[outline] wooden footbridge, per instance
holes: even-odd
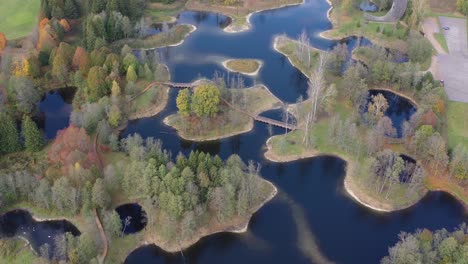
[[[245,114],[249,116],[255,120],[259,122],[286,129],[293,131],[299,129],[296,125],[280,121],[250,113],[235,106],[223,99],[221,99],[224,103],[234,110]],[[156,85],[160,85],[167,86],[173,89],[184,89],[188,88],[190,89],[200,85],[202,83],[182,83],[166,82],[162,82],[156,81],[158,82],[153,82],[148,85],[145,89],[138,94],[129,100],[131,102],[151,88]]]
[[[265,117],[257,115],[258,114],[255,115],[239,108],[233,105],[224,99],[220,99],[231,108],[238,112],[240,112],[247,115],[252,118],[256,121],[260,122],[274,126],[294,131],[295,130],[300,129],[295,125]]]

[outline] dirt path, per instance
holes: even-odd
[[[107,255],[108,249],[108,244],[106,235],[97,212],[97,210],[95,207],[93,210],[95,218],[96,223],[98,227],[100,233],[101,239],[103,242],[104,248],[102,253],[99,257],[99,263],[104,263],[104,261]]]
[[[439,55],[440,54],[447,54],[447,53],[437,40],[435,39],[434,34],[440,32],[439,27],[439,25],[437,19],[433,17],[428,17],[430,18],[426,18],[423,22],[423,30],[425,34],[425,36],[431,43]]]

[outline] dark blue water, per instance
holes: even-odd
[[[43,130],[47,139],[51,139],[55,138],[57,131],[65,128],[69,126],[70,119],[70,115],[72,111],[72,102],[76,89],[70,87],[68,88],[56,89],[45,94],[39,104],[39,113],[37,117],[38,123],[39,128]]]
[[[115,210],[119,215],[121,222],[122,229],[121,231],[125,234],[132,234],[141,231],[145,227],[147,222],[146,213],[139,204],[133,203],[131,204],[125,204],[118,206]]]
[[[270,162],[264,159],[265,143],[270,135],[267,125],[256,123],[253,130],[247,133],[225,139],[201,143],[181,139],[173,129],[164,125],[161,120],[176,111],[175,100],[177,92],[172,90],[167,108],[157,116],[129,122],[128,126],[121,136],[138,133],[145,137],[161,138],[165,148],[176,154],[180,151],[187,154],[192,150],[200,150],[226,158],[233,153],[240,155],[244,161],[253,160],[262,164],[262,175],[276,185],[279,190],[278,196],[256,213],[251,221],[248,232],[244,234],[218,234],[207,237],[184,251],[184,256],[166,253],[154,246],[145,246],[137,249],[128,256],[126,263],[306,263],[318,262],[311,254],[314,250],[308,245],[316,245],[325,257],[339,263],[377,263],[387,252],[388,247],[397,242],[399,231],[413,231],[418,228],[438,229],[455,227],[468,218],[465,209],[452,197],[443,193],[433,192],[412,208],[398,212],[381,214],[362,207],[346,195],[343,189],[343,180],[346,163],[340,159],[332,157],[322,157],[280,164]],[[215,71],[227,74],[220,64],[225,58],[251,58],[263,60],[265,64],[258,76],[246,79],[246,84],[262,82],[279,98],[287,102],[294,102],[301,96],[306,96],[307,79],[289,63],[286,58],[272,49],[272,42],[275,35],[284,33],[296,39],[304,29],[311,38],[312,45],[321,49],[331,49],[337,43],[318,37],[320,32],[330,29],[331,25],[325,16],[329,7],[325,0],[307,0],[305,5],[260,13],[252,16],[253,30],[237,34],[226,34],[222,30],[226,23],[226,17],[210,13],[184,12],[179,16],[179,23],[188,23],[196,25],[198,29],[188,37],[182,46],[160,49],[163,60],[168,64],[174,82],[189,82],[200,77],[211,77]],[[262,114],[271,117],[280,118],[280,110],[275,110]],[[273,134],[284,133],[284,129],[273,128]],[[348,43],[350,47],[359,41],[351,38]]]
[[[417,111],[416,107],[408,100],[393,93],[389,91],[383,90],[370,90],[369,93],[368,102],[370,102],[371,98],[370,96],[375,96],[380,93],[386,98],[389,105],[389,107],[385,113],[385,115],[389,117],[392,121],[393,125],[397,131],[397,137],[402,137],[403,123],[410,120],[411,116]]]
[[[49,244],[49,257],[53,254],[55,245],[54,238],[59,235],[62,235],[68,232],[75,236],[80,235],[80,231],[71,223],[65,220],[39,221],[34,220],[29,212],[24,210],[15,210],[6,213],[0,216],[0,238],[22,237],[29,241],[31,245],[36,252],[40,252],[39,250],[42,245]]]

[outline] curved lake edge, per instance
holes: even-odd
[[[168,103],[169,99],[170,87],[166,87],[166,90],[164,94],[163,102],[162,103],[158,105],[154,105],[144,110],[137,112],[133,113],[128,117],[128,121],[131,121],[145,118],[149,118],[157,115],[163,111],[166,107]],[[161,64],[166,68],[168,75],[168,81],[172,80],[171,79],[171,73],[169,68],[165,63]],[[125,128],[128,125],[126,124],[125,124]],[[126,129],[122,128],[121,130]]]
[[[185,39],[189,36],[195,31],[197,30],[197,27],[195,25],[189,24],[180,24],[183,26],[187,26],[191,28],[189,32],[185,34],[179,42],[172,44],[165,45],[154,47],[149,48],[145,48],[133,49],[135,50],[144,51],[148,51],[162,48],[171,47],[175,47],[181,45],[185,42]]]
[[[256,59],[227,59],[229,60],[225,60],[222,62],[222,66],[226,69],[231,72],[238,73],[250,76],[257,76],[260,70],[263,66],[263,61]],[[257,63],[257,66],[255,71],[251,72],[242,71],[240,70],[236,70],[228,66],[230,65],[227,65],[231,62],[235,62],[237,61],[253,61]]]
[[[21,206],[13,207],[3,208],[0,213],[0,218],[1,218],[10,213],[13,213],[17,211],[23,212],[27,214],[35,223],[52,222],[65,222],[78,231],[78,235],[80,235],[83,229],[83,227],[75,221],[77,219],[73,219],[66,217],[43,217],[39,216],[35,212],[37,208],[28,206]],[[21,235],[15,234],[14,236],[1,238],[0,239],[5,240],[10,240],[21,239],[27,243],[25,246],[29,247],[33,254],[39,256],[39,252],[34,249],[33,242],[29,239]]]
[[[405,99],[411,103],[416,109],[419,108],[419,104],[417,103],[415,99],[410,96],[403,93],[394,89],[388,88],[371,88],[367,90],[370,91],[384,91],[392,93],[400,97]]]
[[[265,198],[265,200],[258,205],[252,208],[248,214],[244,217],[240,219],[233,219],[239,222],[228,223],[224,226],[217,229],[211,230],[209,228],[201,228],[198,234],[196,234],[190,239],[186,241],[183,241],[175,246],[176,245],[168,245],[159,239],[147,239],[134,248],[136,249],[143,246],[153,244],[165,251],[171,253],[175,253],[188,248],[199,242],[202,238],[210,236],[219,233],[243,233],[247,232],[250,221],[255,213],[260,210],[263,206],[269,202],[277,195],[278,191],[277,187],[271,182],[259,176],[256,176],[271,188],[270,194]]]
[[[274,136],[267,139],[267,150],[264,154],[264,157],[271,162],[280,163],[285,163],[299,160],[319,157],[324,156],[331,156],[345,161],[347,165],[346,165],[344,181],[344,188],[349,196],[355,201],[363,206],[378,212],[386,213],[398,211],[412,207],[421,201],[429,191],[426,187],[424,191],[416,200],[408,204],[402,206],[396,207],[393,205],[376,200],[367,194],[365,194],[353,180],[353,175],[349,173],[353,170],[355,161],[345,155],[332,153],[323,153],[315,149],[311,149],[305,153],[294,155],[280,156],[273,153],[271,140]]]
[[[167,126],[171,127],[177,131],[177,135],[186,140],[198,142],[205,142],[219,140],[250,132],[254,128],[254,124],[255,120],[254,121],[252,117],[248,117],[249,119],[248,123],[245,124],[236,131],[234,131],[227,133],[222,133],[221,135],[213,136],[199,136],[197,137],[188,135],[184,132],[176,125],[171,124],[170,119],[179,116],[175,113],[164,118],[163,123]],[[278,103],[283,104],[281,100],[272,93],[268,87],[262,84],[258,84],[247,88],[243,88],[244,91],[258,88],[263,89],[268,93],[275,102],[270,105],[267,109],[262,109],[256,113],[257,115],[263,112],[276,109],[280,107],[274,105]],[[202,81],[204,79],[201,79],[194,82],[195,83]]]
[[[297,6],[301,5],[305,3],[305,0],[301,0],[303,1],[297,3],[283,4],[279,6],[268,8],[257,10],[249,13],[245,18],[245,22],[243,22],[243,24],[239,26],[235,25],[236,19],[229,15],[230,14],[223,13],[223,15],[225,15],[231,18],[231,23],[225,28],[222,30],[226,33],[231,33],[231,34],[244,32],[249,30],[252,28],[252,24],[250,20],[250,19],[254,14],[266,11],[275,10],[287,7],[293,6]]]

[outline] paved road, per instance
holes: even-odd
[[[449,30],[444,30],[444,34],[446,39],[449,50],[449,55],[439,55],[439,71],[445,83],[446,91],[450,100],[468,103],[468,51],[467,28],[466,19],[444,17],[440,17],[440,22],[442,27],[449,27]]]

